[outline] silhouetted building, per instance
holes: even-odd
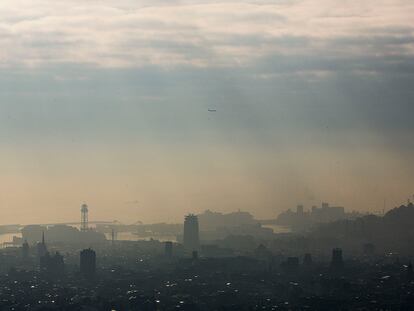
[[[277,224],[291,227],[295,231],[300,231],[310,229],[314,224],[328,223],[344,219],[354,219],[359,216],[361,216],[361,214],[353,212],[351,213],[346,213],[344,207],[338,206],[330,206],[328,203],[324,202],[320,208],[313,205],[310,211],[306,211],[303,205],[297,205],[295,212],[290,209],[286,211],[279,214],[276,220]]]
[[[167,241],[166,243],[165,241],[165,256],[168,258],[172,258],[173,254],[173,243],[171,241]]]
[[[310,253],[306,253],[304,256],[303,263],[303,265],[308,266],[312,265],[313,262],[312,257]]]
[[[194,260],[198,260],[198,251],[192,251],[192,259]]]
[[[334,248],[332,251],[332,256],[331,267],[335,269],[338,269],[343,267],[344,266],[342,254],[342,249],[340,248]]]
[[[185,250],[189,252],[198,251],[199,249],[199,228],[198,219],[196,215],[190,214],[185,217],[184,226],[184,234],[183,238],[184,246]]]
[[[346,218],[345,210],[344,207],[335,206],[331,206],[327,203],[323,201],[321,208],[312,209],[311,217],[318,222],[330,222]]]
[[[92,278],[95,276],[96,272],[96,254],[93,250],[89,248],[90,249],[85,249],[80,252],[80,271],[82,275],[86,278]]]
[[[47,247],[45,241],[45,236],[43,231],[42,233],[42,241],[37,244],[37,254],[39,259],[47,254]]]
[[[27,243],[26,239],[22,245],[22,256],[23,260],[27,260],[29,256],[29,250],[30,250],[28,242]]]

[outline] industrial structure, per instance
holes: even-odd
[[[88,206],[86,204],[82,204],[81,209],[81,231],[87,231],[88,229]]]

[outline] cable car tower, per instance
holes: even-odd
[[[86,204],[82,204],[81,209],[81,231],[88,231],[88,206]]]

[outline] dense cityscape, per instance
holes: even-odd
[[[410,202],[379,216],[345,212],[343,208],[331,207],[325,202],[321,208],[313,207],[308,213],[301,204],[293,211],[286,211],[273,220],[257,220],[249,213],[239,211],[227,214],[209,211],[198,215],[190,214],[185,216],[183,224],[124,225],[117,223],[91,225],[88,221],[89,207],[85,204],[81,206],[81,226],[57,225],[30,225],[21,227],[21,236],[17,233],[12,242],[5,243],[0,253],[1,310],[411,310],[414,302],[414,274],[412,265],[414,232],[408,220],[414,218],[414,205]],[[118,238],[128,231],[136,238],[129,240]],[[13,231],[13,226],[1,226],[2,231]],[[173,236],[177,238],[168,240],[161,237]],[[276,232],[282,222],[284,230]]]

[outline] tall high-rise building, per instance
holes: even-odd
[[[80,252],[80,271],[83,276],[87,278],[93,278],[96,272],[96,254],[93,250],[89,248],[90,249],[85,249]]]
[[[184,245],[185,250],[191,253],[194,251],[198,251],[199,249],[199,227],[198,220],[197,216],[193,214],[188,214],[190,215],[185,216],[184,227],[184,235],[183,239]]]

